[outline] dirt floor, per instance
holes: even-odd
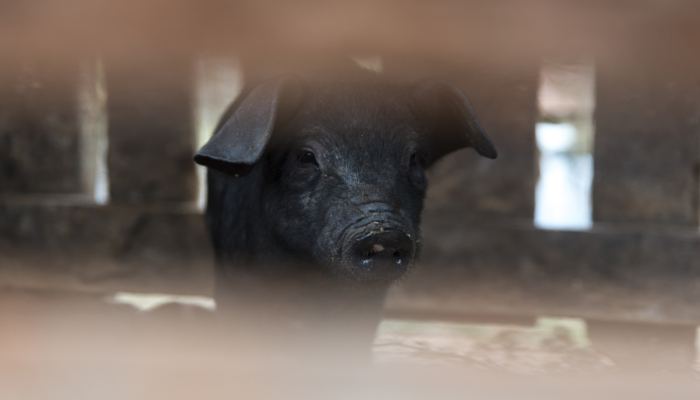
[[[584,371],[598,371],[614,368],[614,362],[603,354],[597,353],[591,346],[586,335],[584,321],[572,319],[550,319],[542,318],[533,326],[492,325],[396,320],[385,320],[380,327],[374,349],[374,359],[376,363],[412,363],[445,365],[483,370],[493,370],[526,375]]]

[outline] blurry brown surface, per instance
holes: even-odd
[[[0,295],[0,322],[4,328],[0,333],[0,395],[6,398],[44,399],[71,399],[84,396],[103,399],[141,398],[245,397],[249,399],[276,398],[292,399],[339,398],[421,399],[434,398],[523,398],[541,399],[578,398],[616,399],[631,396],[642,399],[670,398],[682,400],[696,398],[698,381],[694,374],[621,369],[593,350],[573,343],[565,331],[554,329],[545,337],[523,328],[503,326],[486,335],[466,326],[437,325],[423,331],[409,321],[397,322],[377,338],[374,363],[351,366],[346,363],[340,349],[337,357],[314,364],[311,349],[308,357],[290,357],[284,353],[267,352],[265,340],[258,340],[255,347],[243,348],[219,326],[211,313],[193,307],[169,306],[148,312],[137,312],[129,307],[107,304],[99,297],[56,292],[24,292],[2,291]],[[656,354],[647,348],[641,348],[649,363],[653,365]]]
[[[151,49],[251,53],[298,49],[330,50],[335,49],[375,53],[391,52],[478,58],[485,54],[497,55],[505,62],[516,65],[523,56],[547,54],[577,54],[591,52],[624,57],[630,43],[641,39],[659,46],[678,48],[691,46],[698,32],[698,3],[691,0],[655,1],[559,1],[553,0],[503,1],[436,1],[376,0],[323,2],[319,1],[291,2],[276,0],[248,1],[120,1],[95,2],[82,0],[45,0],[36,2],[9,1],[3,3],[0,24],[0,46],[13,54],[39,50],[43,53],[69,57],[79,54],[112,53],[120,57],[151,53]]]

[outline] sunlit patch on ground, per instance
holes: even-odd
[[[141,311],[149,311],[165,305],[195,306],[212,311],[216,309],[216,304],[213,298],[204,296],[196,296],[150,293],[146,294],[140,293],[118,292],[106,299],[109,303],[129,305]]]
[[[374,358],[376,363],[426,363],[498,370],[526,374],[560,372],[569,372],[581,369],[601,369],[611,366],[610,360],[592,350],[586,334],[585,322],[577,319],[562,319],[540,318],[533,327],[439,322],[423,322],[399,320],[385,320],[380,326],[374,349]]]

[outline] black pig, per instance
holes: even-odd
[[[365,332],[373,333],[387,287],[410,269],[420,250],[420,218],[427,184],[424,170],[447,153],[470,146],[483,156],[495,159],[496,150],[478,124],[466,98],[460,91],[448,85],[432,82],[415,85],[395,85],[373,72],[357,70],[349,74],[304,78],[288,76],[266,81],[245,90],[223,117],[215,134],[195,156],[195,162],[209,167],[207,220],[217,259],[217,301],[221,309],[248,309],[276,321],[278,310],[303,309],[304,313],[341,320],[355,314],[372,315]]]

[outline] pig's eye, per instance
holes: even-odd
[[[300,164],[311,165],[318,167],[318,163],[314,154],[314,153],[309,150],[302,150],[298,153],[297,158]]]
[[[290,168],[283,168],[284,179],[290,186],[299,190],[306,190],[308,186],[313,184],[321,177],[321,170],[317,159],[312,151],[307,148],[301,148],[292,152],[287,159],[289,163]]]
[[[415,152],[411,154],[409,164],[410,168],[422,168],[425,166],[425,162],[423,156]]]

